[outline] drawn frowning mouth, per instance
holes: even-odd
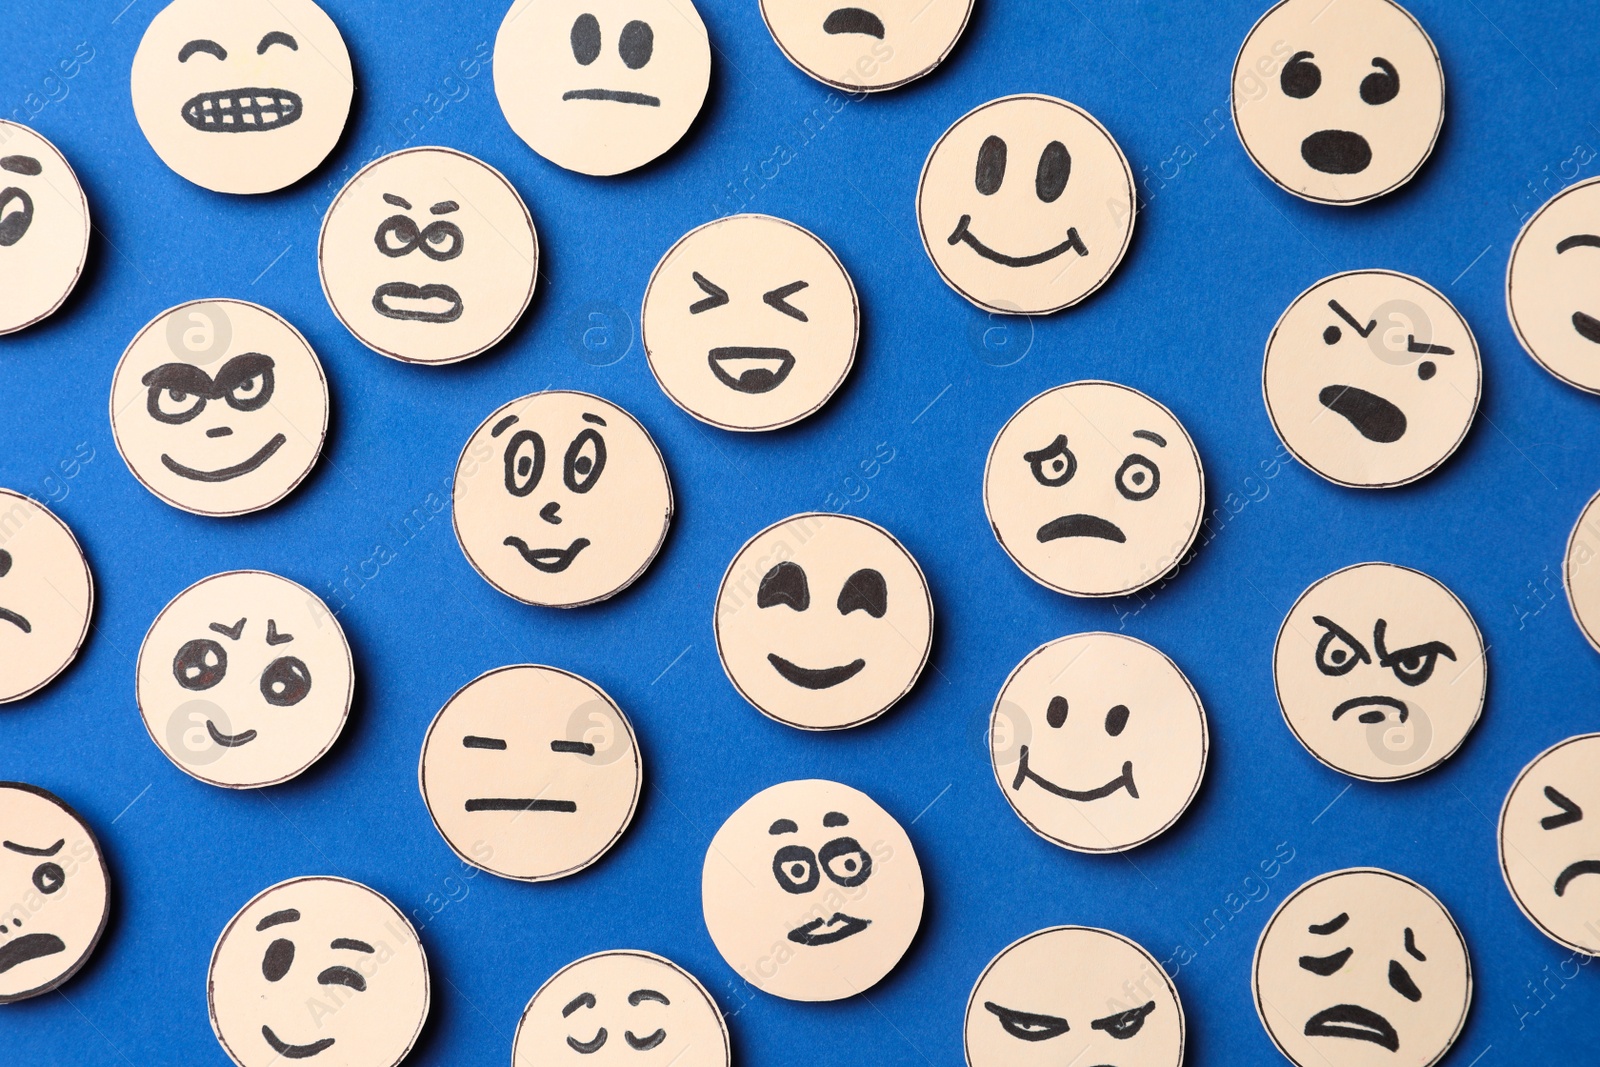
[[[1057,539],[1079,537],[1102,538],[1120,544],[1126,542],[1127,538],[1123,531],[1113,523],[1100,517],[1086,514],[1074,514],[1057,518],[1041,526],[1037,533],[1037,539],[1041,544]]]
[[[4,947],[0,947],[0,975],[5,973],[17,966],[35,959],[63,952],[66,946],[60,938],[52,934],[30,933],[7,943]]]
[[[306,1059],[320,1054],[335,1043],[334,1038],[325,1038],[309,1044],[295,1045],[284,1042],[267,1026],[263,1024],[262,1031],[263,1037],[275,1053],[286,1059]]]
[[[1554,890],[1557,896],[1563,896],[1569,884],[1576,878],[1582,875],[1600,875],[1600,860],[1582,860],[1573,863],[1564,869],[1554,882]]]
[[[161,455],[162,464],[180,477],[201,482],[214,483],[228,481],[255,471],[270,459],[286,442],[286,436],[279,432],[251,457],[240,463],[213,471],[198,470],[179,463],[166,454]]]
[[[856,7],[844,7],[830,12],[823,24],[824,32],[831,35],[846,34],[860,34],[875,37],[881,40],[885,37],[885,28],[880,18],[870,11]]]
[[[1325,1009],[1310,1018],[1304,1029],[1305,1036],[1322,1036],[1367,1041],[1381,1046],[1392,1052],[1399,1050],[1399,1035],[1387,1019],[1372,1010],[1357,1005],[1341,1004]]]
[[[728,346],[711,349],[708,358],[709,367],[718,380],[734,390],[749,394],[763,394],[775,389],[785,381],[795,365],[795,357],[787,349],[768,347]],[[762,365],[775,363],[776,367]]]
[[[198,94],[182,106],[182,115],[186,123],[195,129],[204,132],[232,133],[266,131],[280,128],[296,122],[303,115],[303,102],[299,95],[283,89],[251,87]]]
[[[830,919],[819,918],[790,931],[787,937],[791,942],[810,947],[816,947],[832,945],[862,932],[871,925],[871,921],[853,917],[836,911]]]
[[[970,232],[971,214],[963,214],[948,241],[951,246],[964,242],[982,257],[1009,267],[1027,267],[1050,261],[1069,250],[1075,250],[1082,258],[1090,254],[1074,228],[1068,228],[1066,239],[1054,247],[1032,255],[1018,257],[1005,254],[990,248]]]
[[[257,731],[253,729],[231,735],[222,733],[209,718],[206,723],[207,732],[214,743],[221,747],[228,748],[240,747],[254,740],[258,735]]]
[[[0,621],[9,622],[25,633],[31,633],[31,624],[27,618],[9,609],[0,608]]]
[[[1358,709],[1367,708],[1358,717],[1359,722],[1370,725],[1384,721],[1387,717],[1387,712],[1381,709],[1390,708],[1397,710],[1399,722],[1403,723],[1407,721],[1409,713],[1406,703],[1398,699],[1385,696],[1357,696],[1341,703],[1333,710],[1332,717],[1335,722],[1348,712]]]
[[[1392,443],[1401,439],[1407,428],[1407,418],[1401,409],[1381,396],[1352,386],[1330,385],[1320,391],[1318,399],[1325,407],[1344,417],[1364,438],[1379,443]]]
[[[507,536],[502,543],[514,548],[528,564],[545,573],[555,574],[565,571],[573,562],[581,551],[592,543],[589,539],[580,537],[576,539],[565,549],[553,548],[531,549],[522,538],[515,536]]]
[[[1025,745],[1020,748],[1018,771],[1011,786],[1017,792],[1029,779],[1048,792],[1067,799],[1083,802],[1098,800],[1124,790],[1134,799],[1140,799],[1134,780],[1131,761],[1125,761],[1120,775],[1101,786],[1087,790],[1075,790],[1057,785],[1031,770],[1029,762],[1029,747]]]
[[[865,667],[865,659],[858,658],[850,663],[829,668],[817,669],[801,667],[773,653],[769,653],[767,658],[777,672],[790,683],[810,690],[821,690],[831,688],[851,679]]]
[[[570,90],[563,94],[562,101],[581,100],[605,101],[653,107],[660,107],[660,101],[658,97],[635,92],[603,89],[584,89],[580,90]]]
[[[408,283],[394,282],[380,285],[374,293],[372,305],[379,314],[392,319],[430,323],[447,323],[457,321],[463,314],[464,304],[458,292],[451,286],[437,283],[420,286]],[[396,305],[395,301],[424,303],[442,300],[447,306],[442,310],[432,307],[410,307],[403,304]]]

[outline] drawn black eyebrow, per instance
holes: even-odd
[[[1376,326],[1376,320],[1371,320],[1365,328],[1336,300],[1329,299],[1328,306],[1363,338],[1369,337]]]
[[[48,848],[35,848],[18,844],[8,840],[2,843],[4,848],[25,855],[39,857],[53,857],[64,847],[64,838]]]
[[[31,176],[38,176],[42,171],[42,167],[38,160],[32,157],[21,155],[13,155],[0,158],[0,170]]]
[[[603,418],[597,415],[590,413],[584,413],[582,417],[584,421],[604,426],[608,425]]]
[[[1160,435],[1152,431],[1142,430],[1136,430],[1131,434],[1136,438],[1147,440],[1163,448],[1167,446],[1167,441]]]
[[[443,215],[459,210],[459,205],[454,201],[443,201],[431,206],[430,213],[434,215]]]
[[[384,193],[382,199],[386,202],[394,206],[400,207],[406,210],[412,210],[412,205],[402,197],[394,194]]]
[[[269,47],[275,44],[285,45],[292,50],[298,51],[298,44],[294,37],[283,31],[271,31],[264,36],[258,45],[257,51],[258,55],[264,54]]]
[[[226,60],[228,51],[216,42],[206,39],[196,39],[188,42],[179,50],[178,62],[183,63],[194,54],[202,51],[211,54],[220,60]]]
[[[775,836],[779,835],[799,832],[799,827],[794,821],[787,819],[779,819],[773,823],[769,829],[769,834]]]
[[[551,752],[578,754],[592,757],[596,752],[594,744],[583,742],[564,740],[553,740],[550,744]]]
[[[497,437],[509,427],[519,421],[518,415],[508,415],[495,424],[491,431],[491,437]]]
[[[849,825],[849,818],[842,813],[836,812],[829,812],[824,816],[823,823],[824,827],[831,828],[841,827]]]
[[[645,1001],[654,1001],[670,1006],[670,1001],[663,993],[650,989],[640,989],[629,994],[628,999],[630,1006],[636,1006]]]
[[[270,647],[294,641],[294,635],[286,633],[281,633],[277,630],[275,620],[269,619],[267,627],[266,642]]]
[[[593,994],[587,992],[580,995],[567,1004],[562,1011],[562,1018],[568,1017],[580,1008],[588,1008],[592,1009],[596,1007],[596,999]]]
[[[1404,932],[1404,943],[1406,951],[1417,960],[1426,962],[1427,957],[1416,947],[1414,933],[1412,929],[1407,927]]]
[[[271,914],[260,920],[256,927],[258,932],[280,924],[299,921],[302,914],[296,909],[286,909]]]
[[[1349,922],[1349,913],[1343,913],[1324,924],[1308,926],[1308,931],[1313,934],[1320,935],[1330,935],[1339,931]]]
[[[375,953],[375,949],[369,944],[363,941],[347,938],[338,938],[331,942],[330,948],[338,950],[343,949],[353,950],[370,954]]]
[[[1600,247],[1600,236],[1589,234],[1576,234],[1568,237],[1559,242],[1556,247],[1557,254],[1563,253],[1572,248],[1581,247]]]
[[[502,739],[485,737],[473,735],[468,735],[463,737],[462,743],[465,748],[503,751],[507,749],[507,742]]]
[[[242,618],[231,626],[215,622],[210,624],[209,628],[213,631],[228,637],[235,642],[241,638],[243,628],[248,618]]]

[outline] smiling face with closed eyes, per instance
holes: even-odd
[[[1509,791],[1499,819],[1500,866],[1506,883],[1523,914],[1550,938],[1578,952],[1600,956],[1600,933],[1596,932],[1596,916],[1600,914],[1600,784],[1596,781],[1595,768],[1600,765],[1600,734],[1584,734],[1564,740],[1539,755],[1523,770]]]

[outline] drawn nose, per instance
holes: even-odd
[[[540,512],[540,517],[550,524],[560,524],[562,520],[559,515],[560,503],[551,500]]]
[[[233,432],[231,428],[226,426],[219,426],[208,430],[206,434],[207,438],[219,438],[232,435]]]

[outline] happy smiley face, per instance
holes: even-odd
[[[706,926],[721,955],[743,978],[772,995],[799,1001],[833,1001],[865,991],[884,977],[904,955],[920,926],[924,894],[921,870],[909,839],[896,820],[863,793],[835,782],[812,780],[783,783],[759,793],[728,818],[711,843],[703,868],[702,893]]]
[[[535,152],[564,169],[600,176],[620,174],[644,165],[667,151],[685,134],[701,109],[709,84],[711,53],[706,28],[691,0],[515,0],[502,23],[495,42],[494,90],[509,125]]]
[[[1512,250],[1507,275],[1507,304],[1511,322],[1525,350],[1552,374],[1589,393],[1600,392],[1600,246],[1600,179],[1591,179],[1566,188],[1545,204],[1524,226]]]
[[[719,654],[730,681],[763,714],[800,729],[831,730],[855,726],[879,717],[912,689],[932,649],[933,606],[924,574],[906,549],[886,531],[867,521],[843,515],[809,513],[788,518],[759,533],[740,550],[726,572],[716,601],[715,630]]]
[[[1046,314],[1075,304],[1103,285],[1122,260],[1131,239],[1134,219],[1134,181],[1126,158],[1108,131],[1086,111],[1052,96],[1026,95],[996,99],[963,116],[937,141],[924,165],[917,194],[917,214],[924,247],[944,281],[978,307],[1006,314]]]
[[[1309,201],[1340,205],[1363,203],[1408,183],[1433,150],[1444,116],[1444,80],[1438,52],[1415,18],[1391,0],[1284,0],[1260,19],[1243,44],[1234,68],[1232,110],[1241,142],[1256,165],[1280,187]]]
[[[972,9],[972,0],[864,0],[859,4],[844,2],[818,4],[812,0],[762,0],[761,11],[770,33],[787,58],[811,77],[842,89],[871,92],[893,89],[928,74],[945,59],[965,29]]]
[[[0,291],[7,295],[0,309],[0,335],[12,333],[47,318],[59,308],[77,284],[86,260],[90,223],[87,202],[73,170],[55,146],[28,127],[0,119]]]
[[[319,264],[324,294],[336,315],[358,340],[378,353],[406,362],[442,364],[470,358],[494,346],[512,329],[531,301],[538,273],[538,244],[533,222],[521,197],[501,173],[479,160],[450,148],[406,149],[377,159],[354,176],[328,209],[320,235]]]
[[[60,799],[38,787],[15,782],[0,782],[0,915],[0,1004],[12,1003],[54,990],[79,970],[97,946],[109,913],[109,876],[97,841],[78,815]]]
[[[252,788],[277,784],[297,776],[328,751],[344,728],[353,693],[353,668],[349,646],[336,619],[313,593],[292,581],[262,571],[238,571],[211,576],[183,591],[157,616],[140,649],[137,671],[137,698],[146,727],[153,741],[178,768],[203,782],[230,788]]]
[[[1432,769],[1455,753],[1480,718],[1487,688],[1484,640],[1466,606],[1445,586],[1419,571],[1386,563],[1365,563],[1340,570],[1316,582],[1299,597],[1280,629],[1274,653],[1275,686],[1286,724],[1312,755],[1335,770],[1372,782],[1410,778]]]
[[[1570,949],[1589,955],[1600,955],[1600,789],[1594,770],[1600,763],[1600,733],[1571,737],[1540,754],[1522,771],[1508,793],[1501,812],[1498,831],[1500,864],[1504,880],[1522,913],[1547,936]]]
[[[1353,869],[1324,874],[1300,887],[1278,907],[1260,937],[1254,957],[1253,989],[1258,1013],[1273,1043],[1297,1067],[1357,1067],[1380,1064],[1396,1067],[1429,1067],[1443,1057],[1460,1033],[1470,1003],[1472,982],[1466,946],[1459,929],[1438,899],[1414,881],[1378,869]]]
[[[819,409],[833,394],[853,366],[859,330],[859,304],[854,286],[835,255],[820,239],[793,223],[763,215],[737,215],[705,224],[680,239],[659,262],[647,286],[641,317],[641,333],[651,368],[664,392],[689,414],[713,425],[732,430],[768,430],[792,424]]]
[[[51,511],[29,498],[8,489],[0,489],[0,705],[18,700],[37,692],[61,673],[75,659],[87,636],[93,604],[93,581],[85,557],[74,535]]]
[[[1185,555],[1198,532],[1204,501],[1204,481],[1199,457],[1187,432],[1168,409],[1139,391],[1112,383],[1089,381],[1057,387],[1030,400],[1002,427],[989,453],[984,480],[984,504],[994,533],[1011,558],[1034,580],[1068,595],[1098,597],[1130,593],[1162,578]]]
[[[336,146],[348,117],[354,89],[351,60],[338,28],[312,0],[233,0],[222,6],[210,0],[175,0],[155,16],[140,43],[131,71],[134,113],[145,136],[161,159],[182,177],[213,191],[244,194],[269,192],[286,187],[314,170]]]
[[[212,1027],[225,1052],[241,1067],[270,1067],[285,1060],[314,1060],[318,1067],[393,1067],[407,1056],[423,1024],[429,1008],[429,971],[414,928],[387,899],[364,885],[340,878],[319,876],[293,879],[266,889],[232,917],[213,950],[208,979],[208,1002]]]

